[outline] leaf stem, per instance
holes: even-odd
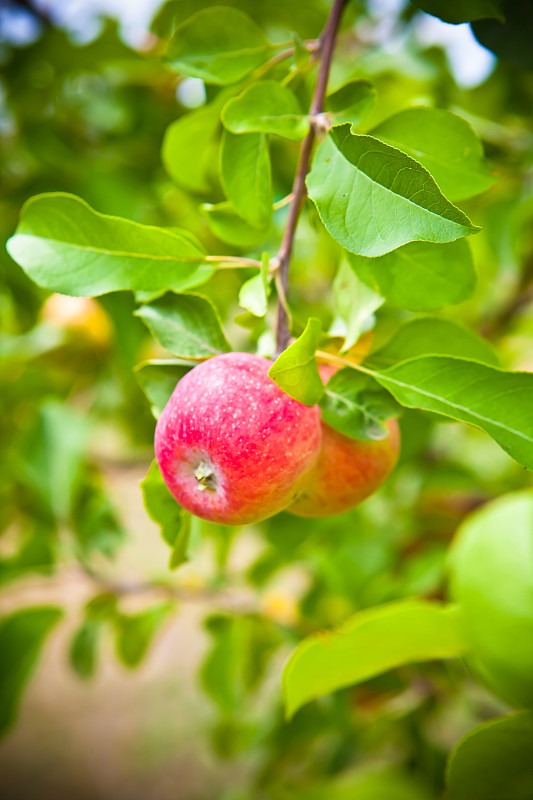
[[[293,194],[291,192],[290,194],[273,204],[273,210],[275,211],[287,205],[291,202],[293,198]]]
[[[253,75],[254,81],[260,78],[269,71],[271,68],[294,55],[295,51],[295,47],[291,46],[275,55],[257,69]],[[306,40],[304,43],[305,48],[312,54],[316,53],[316,52],[319,47],[319,41],[315,40]],[[290,43],[277,44],[276,47],[284,46]]]
[[[310,157],[315,137],[315,126],[311,125],[309,132],[302,143],[292,191],[292,196],[286,226],[277,256],[280,264],[280,284],[283,290],[283,295],[287,296],[290,259],[292,252],[294,237],[300,212],[306,193],[305,178],[309,168]],[[334,0],[328,19],[319,40],[321,55],[317,78],[310,109],[310,116],[314,117],[322,112],[329,73],[338,29],[343,10],[348,0]],[[289,345],[290,335],[287,314],[282,302],[278,298],[278,312],[276,342],[276,357]]]
[[[261,268],[261,262],[257,260],[245,257],[231,256],[224,256],[208,255],[203,258],[204,262],[213,263],[228,264],[228,268],[245,267],[250,267]]]
[[[316,350],[315,355],[320,358],[331,363],[344,367],[349,367],[355,369],[355,370],[371,376],[375,376],[375,372],[349,359],[329,353],[326,351]]]

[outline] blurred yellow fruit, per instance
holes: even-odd
[[[298,618],[298,609],[296,601],[285,593],[272,591],[264,594],[261,600],[261,611],[264,616],[282,625],[290,625],[295,623]]]
[[[202,590],[206,587],[207,583],[205,576],[191,570],[183,572],[180,583],[180,586],[185,589],[192,592],[198,592]]]
[[[41,317],[42,321],[67,330],[79,332],[86,335],[94,342],[100,345],[106,345],[110,343],[112,336],[112,327],[109,318],[104,310],[93,298],[68,296],[56,293],[48,297],[41,310]]]

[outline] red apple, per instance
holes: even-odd
[[[306,407],[283,392],[267,375],[271,361],[258,356],[236,352],[216,356],[198,365],[180,380],[156,424],[155,453],[164,480],[172,494],[183,507],[201,518],[228,525],[253,523],[274,515],[291,503],[316,463],[321,443],[320,413],[318,407]]]
[[[286,510],[295,515],[307,517],[324,517],[344,513],[359,504],[377,490],[387,478],[397,461],[400,443],[398,426],[396,420],[390,419],[385,423],[389,433],[384,439],[376,441],[354,439],[335,430],[322,420],[322,447],[318,461],[306,485],[297,498]],[[338,368],[323,363],[318,367],[324,384]]]

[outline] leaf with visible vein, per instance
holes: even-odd
[[[463,358],[433,355],[424,355],[403,361],[384,371],[374,370],[365,365],[355,366],[346,361],[347,366],[373,378],[393,395],[400,405],[432,412],[475,426],[483,430],[517,461],[533,470],[533,373],[505,371],[492,366]],[[313,342],[308,333],[305,348],[298,339],[292,346],[300,345],[292,358],[287,356],[288,350],[279,357],[269,373],[282,389],[296,399],[309,404],[319,401],[321,397],[315,382],[316,365],[312,352]],[[349,384],[336,392],[350,400],[351,389]],[[327,360],[328,353],[318,353]],[[302,386],[306,392],[302,400]],[[284,369],[279,369],[280,359]],[[335,401],[339,407],[340,398]]]
[[[370,136],[350,133],[350,123],[332,128],[330,134],[318,148],[312,168],[307,177],[308,192],[330,234],[350,252],[372,257],[380,256],[411,241],[449,242],[478,231],[465,214],[446,199],[427,170],[406,154]]]
[[[444,194],[454,200],[459,200],[485,191],[494,181],[490,173],[489,164],[485,161],[482,143],[469,123],[458,115],[446,110],[420,106],[403,110],[382,122],[372,131],[372,135],[407,153],[422,164],[431,174]]]
[[[384,423],[388,419],[398,416],[401,410],[388,391],[384,390],[375,380],[368,376],[349,368],[345,368],[335,373],[329,380],[323,396],[320,401],[323,421],[345,435],[356,439],[377,440],[385,438],[389,432]]]
[[[226,195],[237,213],[250,224],[260,228],[268,224],[272,215],[272,188],[270,159],[266,134],[259,133],[234,134],[224,129],[221,145],[220,166],[221,181]]]
[[[517,461],[533,470],[533,373],[504,371],[490,366],[465,359],[440,356],[423,356],[402,362],[383,372],[370,372],[402,405],[434,412],[468,423],[485,431],[507,452]]]
[[[177,295],[168,293],[148,305],[142,306],[134,313],[141,318],[162,346],[179,357],[200,360],[232,350],[222,330],[219,316],[217,310],[208,298],[195,294],[185,294]]]
[[[144,225],[123,218],[102,214],[94,210],[82,199],[66,193],[51,193],[34,196],[22,208],[19,224],[7,247],[9,253],[35,283],[50,290],[76,296],[94,296],[120,290],[156,292],[172,286],[174,280],[186,278],[193,274],[203,261],[203,248],[189,232]]]

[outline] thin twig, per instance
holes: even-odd
[[[273,272],[279,303],[281,304],[290,323],[291,317],[290,311],[285,293],[285,291],[281,281],[281,276],[278,269]]]
[[[285,229],[280,248],[277,255],[280,263],[280,284],[283,289],[283,294],[287,296],[289,268],[295,232],[300,212],[306,192],[305,178],[309,168],[310,157],[315,136],[315,129],[313,124],[302,143],[292,191],[292,199]],[[326,25],[320,37],[321,57],[316,83],[310,110],[310,116],[314,117],[322,112],[330,68],[338,29],[343,10],[348,0],[334,0]],[[278,299],[278,312],[276,346],[276,356],[288,346],[290,338],[287,315],[282,303]]]

